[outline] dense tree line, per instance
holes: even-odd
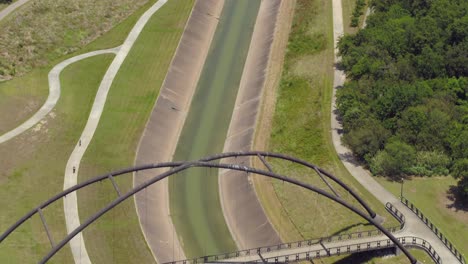
[[[0,0],[0,4],[8,4],[12,2],[12,0]]]
[[[341,65],[345,71],[349,80],[342,89],[338,90],[337,99],[338,109],[343,122],[344,140],[361,160],[366,163],[374,174],[396,177],[403,175],[452,175],[459,179],[459,188],[468,198],[468,0],[375,0],[370,2],[374,12],[368,19],[367,27],[356,34],[343,37],[338,45],[342,59]]]

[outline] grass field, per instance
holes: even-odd
[[[171,0],[166,3],[149,21],[127,57],[111,87],[101,120],[90,146],[85,155],[80,167],[79,182],[100,174],[121,168],[133,165],[138,142],[166,74],[194,2],[185,0]],[[142,235],[132,198],[107,214],[83,233],[91,260],[95,263],[150,263],[154,261]],[[78,193],[80,216],[82,220],[94,213],[117,196],[111,184],[104,183]],[[129,189],[132,185],[132,175],[126,175],[117,180],[122,192]]]
[[[86,122],[96,90],[106,69],[112,60],[113,55],[102,55],[81,61],[71,65],[64,70],[61,76],[62,90],[62,96],[52,114],[39,126],[0,146],[0,165],[2,169],[0,173],[0,207],[2,211],[0,215],[0,230],[4,230],[24,214],[52,195],[61,191],[63,184],[63,173],[68,157]],[[39,218],[35,217],[17,232],[13,233],[0,247],[0,263],[36,263],[51,248]],[[56,241],[65,236],[65,224],[63,212],[63,204],[60,202],[44,210],[46,219]],[[51,263],[71,263],[71,251],[66,247]]]
[[[0,230],[4,230],[15,220],[42,201],[54,194],[62,190],[65,164],[84,126],[99,83],[113,56],[103,55],[74,64],[65,69],[61,76],[63,91],[57,107],[36,132],[29,131],[15,139],[0,146],[0,166],[2,170],[0,174],[0,205],[2,209],[0,216]],[[117,46],[122,43],[138,18],[154,1],[150,2],[106,34],[77,52],[55,60],[50,65],[38,68],[24,76],[0,84],[2,121],[5,116],[12,115],[24,106],[15,104],[15,102],[29,103],[33,97],[37,100],[37,108],[44,101],[48,91],[47,74],[54,65],[69,57],[92,50]],[[0,263],[36,263],[50,247],[38,216],[0,246]],[[65,234],[63,203],[59,203],[45,210],[45,216],[56,240],[63,238]],[[184,3],[176,2],[179,9],[166,12],[166,17],[177,13],[180,17],[174,16],[175,23],[168,19],[160,21],[164,27],[177,24],[177,34],[180,34],[191,7],[191,2]],[[175,33],[161,32],[150,42],[166,44],[174,50],[179,39],[169,38]],[[72,261],[70,249],[66,246],[50,263],[68,263]],[[164,76],[171,56],[166,49],[157,48],[159,60],[152,60],[157,63],[164,58],[165,68],[161,70],[160,75]],[[8,126],[1,126],[6,132],[21,122],[13,120]],[[123,258],[122,263],[129,263],[131,255]],[[28,118],[32,111],[28,114],[22,113],[22,118]],[[170,37],[164,41],[159,41],[159,37]],[[133,153],[127,159],[133,161]],[[132,243],[127,242],[131,247]]]
[[[182,131],[174,157],[175,160],[194,160],[209,155],[222,152],[234,106],[239,85],[260,3],[260,1],[244,0],[227,0],[224,6],[216,32],[195,93],[191,107]],[[216,170],[209,172],[204,169],[196,169],[176,176],[170,179],[171,215],[187,257],[195,257],[203,255],[227,252],[236,250],[236,246],[226,225],[220,203],[218,189],[218,175]]]
[[[147,2],[149,0],[82,0],[78,1],[70,0],[35,0],[14,12],[1,21],[0,34],[0,43],[2,43],[2,51],[0,55],[0,79],[10,79],[16,76],[21,76],[35,68],[48,65],[53,60],[76,51],[104,34]]]
[[[422,178],[416,177],[410,180],[404,181],[404,196],[419,208],[448,238],[465,257],[468,258],[468,213],[467,209],[459,206],[450,199],[452,195],[449,190],[456,186],[456,181],[451,177],[428,177]],[[376,178],[382,185],[396,196],[400,196],[400,183],[389,181],[381,177]]]
[[[7,7],[7,6],[11,4],[11,3],[9,4],[4,3],[0,3],[0,11]],[[15,2],[18,0],[13,0],[12,3]]]
[[[3,115],[0,115],[0,135],[14,128],[26,120],[35,112],[39,109],[45,100],[48,94],[48,87],[47,74],[55,65],[68,58],[91,51],[115,47],[122,44],[130,31],[143,12],[153,4],[157,0],[151,0],[146,4],[131,15],[121,23],[117,25],[103,36],[97,39],[74,53],[54,59],[47,65],[38,67],[27,74],[9,81],[0,82],[0,111]]]
[[[331,143],[330,122],[330,111],[333,74],[333,51],[331,1],[322,0],[309,1],[298,0],[286,59],[278,94],[269,147],[271,151],[284,153],[304,159],[325,169],[342,179],[364,197],[379,214],[387,218],[385,225],[393,225],[397,222],[388,215],[380,203],[357,183],[340,162]],[[308,238],[319,237],[344,232],[350,232],[372,228],[358,217],[334,203],[318,196],[280,182],[273,182],[273,187],[264,184],[256,186],[275,226],[283,239],[287,241]],[[317,177],[312,177],[310,172],[283,162],[272,162],[275,171],[289,175],[318,186],[326,188],[323,182]],[[278,205],[263,198],[272,196],[264,193],[273,191],[282,206],[283,210],[278,210]],[[343,192],[339,194],[346,196]]]

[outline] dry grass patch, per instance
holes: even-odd
[[[74,52],[108,31],[114,26],[145,4],[148,0],[34,0],[26,5],[3,20],[0,30],[0,80],[10,79],[18,75],[22,75],[35,67],[48,65],[52,61],[57,58]]]

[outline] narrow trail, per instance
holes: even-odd
[[[42,107],[31,117],[23,123],[17,127],[0,136],[0,144],[5,142],[21,134],[35,125],[48,115],[55,106],[58,101],[60,97],[61,90],[60,81],[60,75],[63,69],[72,64],[81,60],[98,55],[114,53],[115,54],[118,52],[120,47],[95,51],[79,55],[66,60],[62,62],[57,65],[50,71],[48,75],[49,87],[49,93],[48,97]]]
[[[442,242],[413,212],[400,202],[399,198],[396,197],[379,184],[368,171],[358,164],[354,158],[352,151],[343,145],[340,133],[342,126],[338,120],[336,105],[336,90],[344,85],[346,77],[344,72],[334,67],[334,85],[331,110],[331,120],[332,140],[336,151],[342,162],[350,173],[359,183],[376,197],[383,204],[389,202],[393,204],[399,211],[403,213],[406,219],[405,229],[398,236],[414,236],[424,239],[429,242],[440,256],[444,263],[458,263],[458,261],[450,251]],[[333,0],[333,21],[335,52],[335,63],[339,63],[341,59],[338,54],[337,44],[341,36],[344,36],[342,5],[341,0]]]
[[[160,9],[169,0],[159,0],[148,10],[143,14],[137,22],[120,48],[112,63],[109,67],[98,89],[88,120],[80,138],[73,151],[66,165],[64,181],[64,190],[72,186],[76,185],[79,168],[81,160],[94,135],[106,102],[107,96],[113,81],[125,59],[144,27],[154,13]],[[66,224],[68,233],[71,232],[80,225],[76,191],[64,198],[64,207]],[[74,239],[70,241],[70,245],[75,263],[86,264],[91,263],[88,253],[86,249],[82,234],[80,233]]]
[[[11,4],[4,9],[0,11],[0,21],[2,20],[18,8],[30,1],[31,0],[19,0]]]

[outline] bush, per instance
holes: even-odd
[[[399,176],[403,174],[408,174],[410,171],[410,169],[413,164],[416,157],[416,152],[413,147],[405,143],[398,140],[393,140],[386,145],[384,150],[380,151],[371,159],[371,163],[370,165],[371,171],[375,174],[387,176]]]

